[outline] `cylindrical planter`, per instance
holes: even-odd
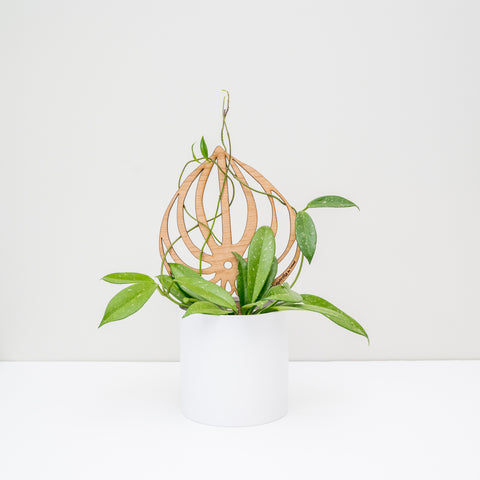
[[[196,314],[181,319],[180,344],[181,376],[181,401],[183,414],[190,419],[205,424],[223,426],[247,426],[271,422],[286,415],[288,408],[288,344],[285,317],[286,312],[274,312],[266,314],[246,316],[244,315],[220,316]]]

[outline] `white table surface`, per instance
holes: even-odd
[[[285,418],[267,425],[241,428],[211,427],[195,423],[183,417],[178,407],[179,365],[175,363],[0,362],[0,476],[2,480],[31,479],[100,479],[104,480],[131,479],[223,479],[329,479],[390,479],[454,480],[480,479],[480,361],[417,362],[297,362],[291,364],[290,411]]]

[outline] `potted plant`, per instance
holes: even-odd
[[[108,283],[129,285],[112,298],[106,308],[100,326],[128,317],[139,310],[156,291],[180,307],[182,316],[180,323],[180,352],[182,383],[182,410],[187,417],[205,424],[232,426],[260,424],[278,419],[287,413],[288,372],[288,346],[285,320],[303,310],[317,312],[345,329],[368,338],[367,333],[357,321],[326,300],[316,295],[297,293],[293,288],[299,277],[305,258],[310,264],[315,253],[317,237],[314,223],[307,209],[359,207],[343,197],[329,195],[316,198],[300,211],[293,208],[273,185],[255,170],[232,156],[230,135],[226,121],[229,105],[229,95],[226,91],[222,111],[221,145],[210,154],[203,136],[200,142],[200,157],[196,155],[192,144],[192,158],[182,170],[176,192],[165,213],[160,233],[161,271],[156,277],[134,272],[111,273],[102,278]],[[246,224],[240,239],[233,242],[231,210],[235,197],[235,187],[243,193],[246,203]],[[277,253],[276,238],[279,224],[276,206],[280,206],[287,212],[290,229],[285,248]],[[218,178],[218,192],[211,217],[205,213],[204,199],[205,189],[213,170]],[[266,198],[272,215],[270,225],[258,226],[257,204],[254,195]],[[184,246],[196,260],[193,266],[182,260],[179,245]],[[196,182],[194,213],[186,198]],[[171,240],[172,217],[175,211],[178,235]],[[192,163],[196,167],[182,183],[183,174]],[[284,280],[296,269],[297,273],[291,285]],[[197,246],[191,236],[195,234],[201,239]],[[248,175],[257,183],[254,187],[247,179]],[[279,265],[286,261],[288,265],[280,270]]]

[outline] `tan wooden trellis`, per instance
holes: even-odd
[[[218,146],[210,157],[211,161],[206,161],[200,164],[183,182],[169,204],[163,218],[160,231],[160,252],[166,269],[170,273],[166,257],[166,252],[173,258],[174,262],[186,265],[198,272],[199,262],[195,265],[189,265],[182,260],[171,241],[168,230],[169,217],[176,202],[177,227],[182,240],[190,252],[195,258],[200,259],[201,250],[191,239],[186,227],[184,206],[189,190],[198,177],[195,195],[195,214],[199,224],[199,228],[204,238],[208,239],[207,244],[211,253],[204,251],[202,258],[202,274],[213,274],[212,283],[218,283],[232,293],[236,293],[235,281],[237,274],[237,262],[232,251],[244,256],[248,246],[257,228],[258,219],[256,202],[253,193],[248,187],[241,185],[247,204],[247,219],[245,229],[241,238],[237,243],[233,243],[229,202],[229,186],[227,180],[221,198],[221,215],[216,221],[221,221],[222,231],[221,243],[217,242],[213,236],[209,234],[203,200],[206,184],[212,169],[217,163],[220,169],[226,172],[227,160],[229,156],[222,147]],[[267,179],[254,169],[232,156],[230,164],[230,168],[242,182],[247,183],[243,174],[242,169],[250,175],[261,187],[267,193],[274,194],[283,200],[289,213],[290,229],[289,238],[285,249],[278,258],[279,263],[285,258],[295,243],[295,212],[283,196]],[[301,250],[297,247],[291,263],[275,279],[274,284],[283,283],[293,270],[298,261]],[[277,234],[278,222],[275,201],[272,197],[268,197],[271,206],[272,216],[270,225],[275,235]],[[221,192],[225,176],[219,169],[218,173],[219,187]]]

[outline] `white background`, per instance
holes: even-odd
[[[479,4],[473,1],[368,1],[292,2],[262,2],[60,1],[4,1],[0,3],[1,94],[0,127],[1,289],[0,360],[177,360],[178,310],[156,296],[134,317],[96,330],[107,301],[118,290],[98,279],[112,271],[137,271],[154,274],[159,271],[158,236],[161,217],[175,189],[178,172],[190,156],[190,145],[204,134],[210,147],[218,144],[223,87],[232,93],[230,119],[234,156],[260,170],[298,209],[315,196],[338,193],[357,202],[362,210],[313,211],[319,234],[317,255],[297,285],[300,292],[321,294],[362,322],[372,340],[371,345],[314,314],[299,314],[290,321],[291,359],[405,359],[480,358],[478,301],[480,256],[479,204]]]

